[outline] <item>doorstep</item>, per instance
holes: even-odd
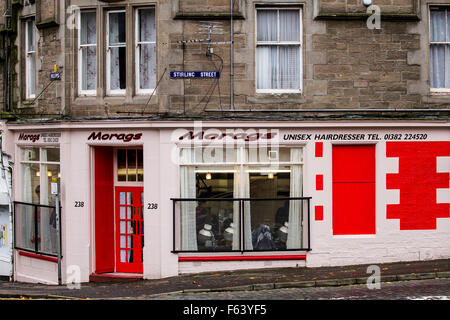
[[[130,273],[102,273],[100,274],[91,274],[89,278],[90,283],[91,282],[128,282],[135,281],[143,279],[143,275],[142,274]]]

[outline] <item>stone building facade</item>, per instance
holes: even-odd
[[[449,102],[445,95],[434,94],[430,91],[429,42],[429,8],[434,1],[403,0],[399,2],[383,1],[373,2],[380,7],[381,28],[369,29],[367,7],[360,1],[287,1],[286,5],[301,8],[301,84],[298,92],[282,93],[259,93],[256,87],[256,12],[258,8],[279,5],[277,1],[235,1],[233,16],[233,68],[230,68],[230,1],[211,1],[205,6],[203,1],[96,1],[73,1],[69,3],[57,1],[37,1],[33,3],[26,0],[18,7],[17,34],[22,35],[25,28],[22,22],[41,9],[42,22],[36,24],[37,60],[36,91],[43,94],[35,101],[26,98],[23,90],[23,36],[16,37],[14,44],[19,53],[14,68],[12,103],[16,114],[34,114],[38,117],[47,113],[46,118],[107,117],[150,115],[162,118],[181,115],[186,116],[193,115],[202,117],[221,116],[221,111],[227,111],[227,116],[257,116],[259,111],[293,110],[290,117],[328,115],[325,109],[346,109],[338,115],[346,119],[348,109],[362,117],[376,114],[364,109],[406,109],[406,113],[388,112],[377,116],[421,117],[426,114],[410,109],[445,109]],[[104,25],[107,11],[115,8],[126,9],[127,62],[127,90],[120,96],[109,97],[106,91],[106,61],[105,36],[101,33],[97,35],[98,52],[97,56],[98,70],[96,96],[81,96],[77,90],[78,72],[78,30],[74,28],[77,9],[95,9],[98,26]],[[142,6],[156,6],[156,79],[159,84],[149,102],[148,95],[138,94],[134,84],[135,60],[133,41],[135,34],[133,11]],[[194,79],[178,80],[170,79],[170,70],[199,70],[221,70],[220,79]],[[55,65],[62,74],[62,81],[54,83],[43,91],[50,81],[49,76]],[[434,116],[446,116],[445,112],[430,112]],[[206,55],[209,47],[214,54]],[[273,113],[275,119],[281,113]]]
[[[21,281],[54,283],[75,281],[88,282],[90,277],[108,273],[154,278],[194,272],[285,266],[306,267],[450,258],[449,180],[450,134],[450,2],[439,0],[372,0],[369,7],[360,0],[163,0],[159,1],[137,0],[12,0],[0,3],[0,64],[2,150],[12,158],[15,208],[14,279]],[[32,208],[54,208],[55,200],[49,189],[52,182],[58,185],[61,204],[61,251],[57,251],[56,225],[49,211],[33,218]],[[134,211],[132,216],[126,215],[124,209]],[[256,240],[267,239],[264,246]],[[256,145],[256,159],[251,153]]]

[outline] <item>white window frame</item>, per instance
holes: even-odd
[[[299,89],[257,89],[257,67],[255,63],[255,84],[256,92],[259,93],[280,94],[281,93],[294,93],[298,94],[303,92],[302,87],[303,89],[303,34],[302,11],[302,7],[258,7],[255,11],[255,62],[257,61],[257,47],[264,45],[273,45],[278,47],[285,45],[295,45],[299,47],[299,56],[300,60],[299,67]],[[284,10],[298,10],[299,14],[300,41],[285,41],[281,42],[279,41],[275,42],[269,41],[258,41],[257,36],[257,23],[258,25],[257,13],[261,10],[276,10],[278,13],[277,24],[278,22],[278,40],[280,31],[279,24],[279,11]]]
[[[83,56],[82,55],[82,49],[86,47],[96,47],[96,58],[98,61],[98,57],[97,34],[96,37],[96,44],[81,44],[81,27],[82,29],[81,20],[81,15],[84,13],[96,13],[96,9],[90,9],[88,10],[80,10],[78,16],[78,27],[79,25],[78,32],[78,86],[79,90],[78,91],[79,95],[91,96],[95,96],[97,93],[97,84],[96,89],[92,90],[83,90],[82,74],[83,70],[82,65],[83,61],[82,60]],[[97,65],[97,70],[96,81],[98,84],[98,62]],[[96,28],[98,32],[97,16],[96,19]]]
[[[447,54],[450,54],[450,52],[448,52],[450,49],[447,45],[449,45],[450,47],[450,34],[447,34],[447,39],[449,39],[449,41],[439,42],[435,42],[431,41],[431,16],[432,6],[430,6],[428,11],[429,23],[429,54],[431,51],[431,46],[434,45],[444,45]],[[430,83],[430,91],[432,93],[449,93],[450,95],[450,88],[432,88]],[[439,7],[438,10],[443,10],[447,13],[448,12],[450,12],[450,7]],[[448,19],[448,15],[446,14],[446,25],[447,25],[446,29],[447,33],[449,29],[448,26],[450,22]],[[431,83],[431,65],[429,69],[430,75],[430,81]],[[431,58],[430,57],[429,62],[431,62]],[[449,73],[450,71],[450,66],[449,68]]]
[[[20,147],[20,154],[22,175],[21,179],[23,179],[23,165],[30,164],[34,164],[39,166],[39,170],[40,174],[39,179],[40,183],[38,184],[41,186],[45,185],[44,180],[48,179],[48,170],[42,170],[48,165],[56,165],[60,168],[56,176],[60,181],[61,177],[61,152],[60,155],[60,161],[46,161],[42,160],[43,149],[59,149],[59,153],[62,149],[58,146],[40,146],[24,145]],[[38,149],[39,155],[39,160],[25,160],[23,157],[23,152],[28,148]],[[45,192],[41,191],[40,195],[39,204],[49,205],[49,198],[51,195]],[[21,197],[23,200],[23,193]],[[24,187],[22,184],[22,189]]]
[[[111,65],[111,52],[110,48],[116,47],[117,48],[124,47],[126,51],[127,43],[122,43],[116,44],[112,46],[109,44],[110,14],[115,13],[124,13],[126,18],[127,13],[125,9],[119,10],[108,10],[106,13],[106,69],[105,67],[106,73],[106,87],[107,95],[126,95],[126,89],[119,89],[111,90],[110,85],[111,87],[110,63]],[[125,17],[125,21],[127,21],[126,19]],[[126,59],[127,61],[127,56]]]
[[[37,85],[36,78],[36,40],[35,23],[34,19],[26,19],[25,22],[25,56],[26,54],[25,61],[25,89],[26,99],[34,99],[36,96],[36,83]],[[34,46],[34,50],[30,50],[29,45],[29,35],[32,31]],[[34,73],[34,77],[33,79],[30,77],[31,59],[34,59],[34,66],[35,68]],[[32,82],[33,80],[34,86],[34,92],[30,92]],[[30,23],[31,21],[33,30],[30,30]]]
[[[139,19],[141,10],[154,9],[155,17],[155,34],[156,32],[156,9],[153,5],[149,7],[136,8],[135,21],[135,54],[134,52],[135,58],[135,76],[136,90],[135,88],[137,94],[151,94],[156,88],[142,89],[140,87],[140,49],[139,51],[140,45],[153,44],[155,45],[155,53],[157,52],[156,47],[156,37],[154,41],[139,41],[140,30],[140,26]],[[155,66],[156,64],[156,57],[155,55]]]

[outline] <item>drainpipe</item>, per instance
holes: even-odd
[[[6,50],[5,59],[5,65],[6,69],[4,73],[5,85],[5,102],[4,111],[10,111],[10,107],[11,103],[10,104],[11,94],[11,70],[10,61],[11,47],[11,43],[9,35],[9,31],[11,28],[11,1],[7,0],[7,9],[4,15],[5,17],[6,30],[8,30],[4,39],[5,43]]]
[[[234,69],[233,65],[234,51],[234,27],[233,22],[234,0],[230,0],[230,43],[230,95],[230,109],[234,111]]]

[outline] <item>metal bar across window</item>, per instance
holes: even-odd
[[[269,198],[171,198],[173,211],[173,226],[172,230],[173,234],[173,248],[172,253],[208,253],[231,252],[273,252],[296,251],[311,251],[310,238],[310,202],[313,197],[279,197],[273,198]],[[181,215],[177,217],[177,203],[188,202],[224,202],[226,201],[234,202],[239,201],[239,225],[238,229],[239,235],[239,249],[225,249],[221,248],[209,250],[185,250],[181,249],[182,245],[181,240],[181,230],[183,227],[180,219]],[[299,248],[288,248],[264,250],[258,249],[249,249],[245,248],[245,228],[244,215],[245,206],[244,205],[245,202],[256,202],[260,201],[301,201],[301,205],[298,210],[304,210],[307,217],[301,216],[299,231],[303,239],[304,232],[308,232],[306,238],[307,244],[306,246],[302,243]],[[307,218],[306,227],[302,226],[305,219]],[[304,200],[306,203],[307,208],[304,208]],[[195,210],[193,214],[197,214]]]
[[[14,249],[49,257],[58,257],[57,252],[47,252],[42,250],[42,240],[44,237],[51,237],[48,229],[48,234],[43,235],[44,230],[39,225],[43,219],[44,214],[56,214],[56,207],[54,206],[30,203],[26,202],[14,201],[13,204],[14,212],[13,210]],[[29,231],[33,231],[34,235],[30,234],[24,234],[24,229],[28,229]],[[30,239],[27,241],[34,242],[31,248],[30,243],[26,244],[28,236]],[[53,240],[61,242],[61,233],[59,239],[57,237]],[[61,219],[59,219],[59,229],[61,229]],[[31,225],[26,226],[26,221],[31,222]],[[31,217],[26,217],[27,213],[31,215]],[[32,210],[23,210],[28,207]],[[57,243],[51,243],[56,247]],[[43,211],[42,208],[49,209]],[[61,212],[61,205],[60,207],[60,214]],[[50,223],[50,216],[49,221]]]

